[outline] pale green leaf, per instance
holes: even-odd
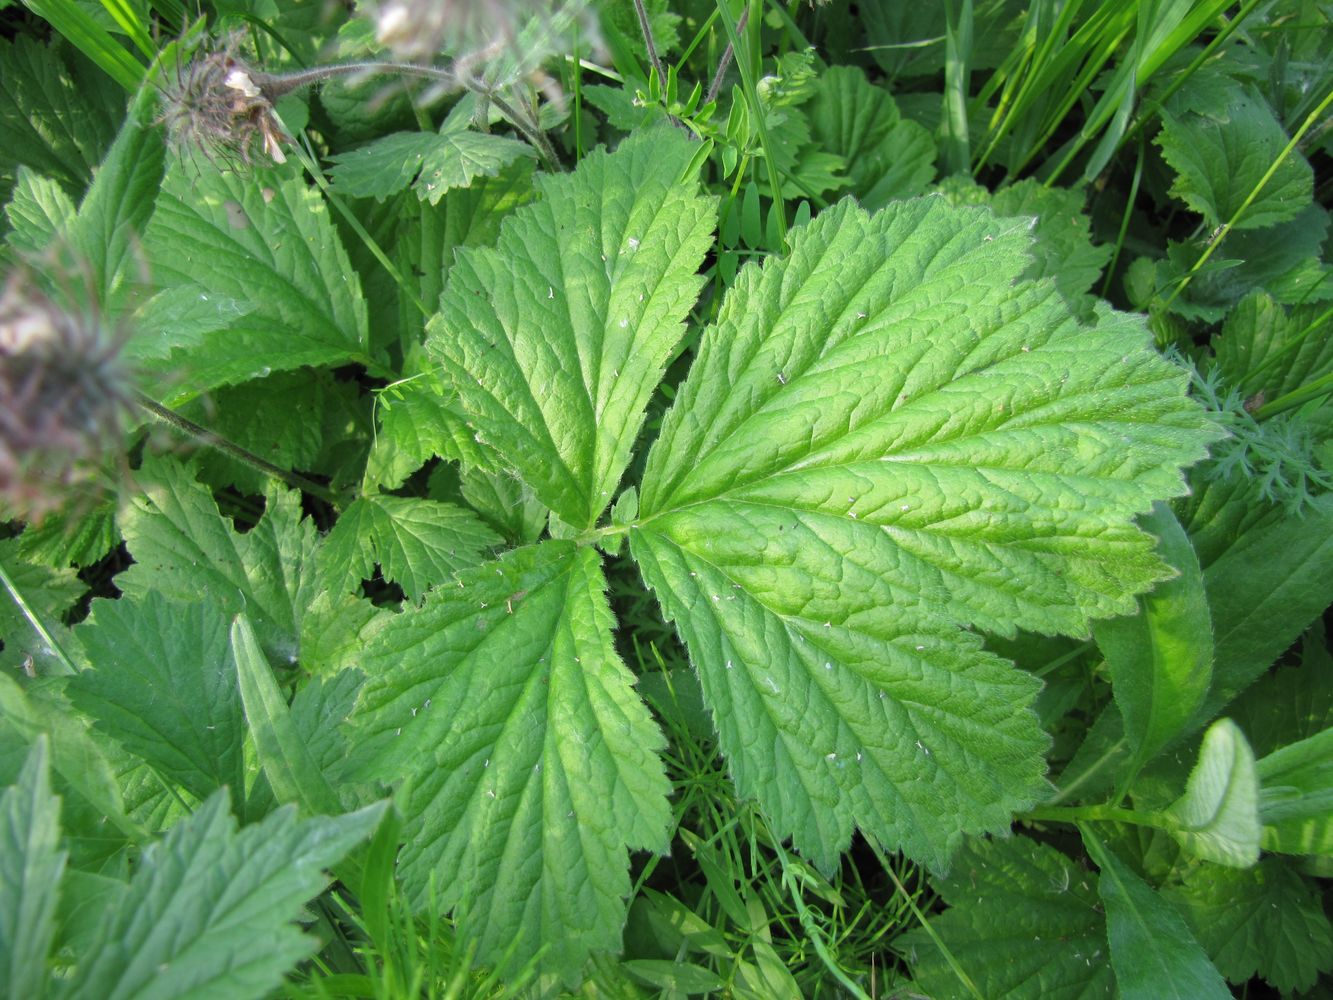
[[[95,601],[88,621],[75,630],[93,667],[70,680],[70,699],[104,732],[152,766],[157,774],[201,800],[227,786],[239,802],[245,786],[244,718],[228,641],[226,617],[209,601],[174,602],[153,591],[137,597]]]
[[[34,255],[45,249],[62,229],[68,226],[76,212],[75,205],[61,186],[56,182],[21,166],[18,171],[13,197],[5,207],[5,213],[13,230],[5,236],[6,242],[23,253]]]
[[[55,568],[74,566],[90,566],[104,557],[120,540],[115,524],[114,501],[109,499],[85,513],[77,510],[48,515],[39,526],[28,525],[19,539],[19,551],[26,560]]]
[[[1042,796],[1045,740],[1030,709],[1036,680],[986,652],[964,627],[1086,635],[1089,618],[1132,611],[1133,597],[1165,574],[1149,537],[1131,523],[1153,500],[1183,491],[1179,466],[1200,458],[1213,432],[1184,393],[1184,373],[1152,353],[1141,321],[1103,311],[1091,329],[1075,321],[1051,285],[1013,285],[1026,265],[1027,227],[930,198],[895,203],[872,218],[846,200],[793,233],[791,256],[740,272],[649,455],[630,549],[688,644],[741,792],[757,796],[780,831],[827,866],[860,825],[916,858],[942,868],[964,832],[1007,829],[1011,812]]]
[[[176,346],[176,331],[169,325],[136,330],[136,336],[177,347],[167,354],[158,345],[152,373],[175,376],[181,396],[303,365],[371,364],[366,311],[358,281],[318,192],[300,180],[293,169],[265,174],[262,181],[251,174],[236,174],[205,163],[189,167],[177,164],[167,174],[144,243],[154,281],[160,289],[186,287],[203,302],[213,302],[225,324],[201,338],[195,335]],[[246,304],[238,316],[235,303]]]
[[[1190,541],[1168,506],[1160,502],[1139,524],[1159,538],[1159,553],[1178,574],[1139,599],[1138,615],[1097,623],[1093,633],[1110,670],[1113,692],[1125,724],[1125,733],[1139,763],[1148,761],[1185,729],[1207,693],[1212,671],[1212,629],[1201,572]]]
[[[1258,859],[1260,847],[1259,780],[1253,755],[1243,735],[1230,719],[1222,719],[1211,726],[1204,736],[1197,763],[1189,778],[1184,795],[1165,812],[1171,835],[1190,855],[1222,865],[1241,868],[1253,865]]]
[[[851,190],[866,209],[878,209],[893,200],[921,194],[935,177],[935,143],[929,132],[917,123],[902,119],[890,93],[869,83],[861,69],[850,66],[833,66],[819,75],[816,95],[807,109],[814,138],[827,150],[837,154],[845,161],[851,182]]]
[[[1314,887],[1283,858],[1266,858],[1253,868],[1243,870],[1204,864],[1187,870],[1180,885],[1165,888],[1162,894],[1181,910],[1196,937],[1222,973],[1234,984],[1243,986],[1257,974],[1284,994],[1310,989],[1320,973],[1333,969],[1333,930]]]
[[[464,499],[489,523],[515,544],[531,544],[537,540],[546,526],[549,512],[536,498],[530,487],[506,472],[493,472],[479,467],[466,467],[460,471],[460,492]]]
[[[1114,979],[1108,962],[1106,928],[1094,883],[1085,869],[1052,847],[1020,836],[1003,839],[968,838],[954,859],[949,876],[932,878],[932,884],[951,908],[930,920],[930,925],[987,1000],[1090,1000],[1114,996]],[[918,989],[938,1000],[973,1000],[928,933],[919,928],[908,931],[898,942],[905,949]]]
[[[1229,222],[1260,183],[1289,140],[1268,103],[1254,90],[1228,80],[1223,94],[1217,94],[1211,80],[1205,92],[1188,81],[1161,112],[1162,129],[1156,141],[1166,162],[1178,173],[1170,192],[1183,200],[1212,227]],[[1301,153],[1293,149],[1233,226],[1237,229],[1257,229],[1291,220],[1312,201],[1313,171]]]
[[[373,830],[384,810],[381,805],[344,816],[297,820],[294,808],[287,807],[240,831],[226,809],[226,796],[218,793],[143,853],[127,891],[118,895],[104,916],[100,937],[81,957],[76,973],[61,994],[71,1000],[126,1000],[141,997],[188,997],[192,1000],[260,1000],[280,984],[283,974],[319,946],[294,925],[305,904],[328,884],[322,870],[338,861]]]
[[[48,747],[46,737],[39,737],[31,750],[16,783],[0,793],[0,992],[11,998],[43,996],[47,978],[47,962],[55,929],[56,906],[67,853],[59,849],[60,800],[53,795],[48,770]]]
[[[414,603],[431,587],[449,580],[459,571],[481,563],[485,551],[500,544],[502,539],[482,523],[475,513],[450,504],[417,498],[372,495],[360,498],[345,510],[323,543],[319,563],[328,586],[340,592],[355,589],[362,579],[372,578],[375,565],[379,565],[384,579],[398,583]]]
[[[1257,765],[1260,787],[1259,807],[1263,823],[1263,846],[1269,850],[1295,854],[1333,855],[1333,727],[1308,738],[1289,744],[1263,758]]]
[[[397,489],[415,471],[435,456],[468,464],[487,464],[495,460],[477,444],[463,417],[454,410],[456,403],[441,392],[438,372],[422,372],[411,375],[382,391],[376,402],[379,426],[374,436],[362,483],[363,492]]]
[[[131,597],[155,590],[182,602],[198,601],[203,593],[223,615],[230,616],[244,610],[255,625],[267,654],[285,664],[297,662],[302,617],[319,590],[314,561],[318,541],[314,525],[302,516],[300,494],[274,486],[269,491],[266,513],[252,530],[239,534],[221,515],[210,493],[180,463],[166,459],[147,462],[135,475],[141,491],[121,512],[121,528],[135,563],[116,578],[118,588]]]
[[[466,916],[462,931],[477,943],[479,960],[518,968],[544,948],[539,967],[568,980],[577,975],[591,951],[618,949],[628,892],[628,848],[666,849],[669,786],[657,754],[664,742],[614,647],[603,576],[594,549],[552,540],[459,575],[458,583],[429,593],[422,607],[403,612],[368,645],[361,659],[367,678],[357,712],[356,742],[373,748],[374,762],[366,776],[411,785],[399,873],[411,897],[424,904],[432,878],[439,902]]]
[[[596,152],[584,158],[574,173],[543,178],[540,201],[517,210],[504,224],[496,250],[459,250],[438,314],[430,323],[428,349],[447,366],[457,394],[483,443],[500,450],[542,501],[571,526],[591,527],[612,499],[644,417],[644,409],[684,331],[683,321],[703,282],[696,271],[708,246],[714,210],[711,201],[698,195],[694,179],[682,177],[695,148],[674,130],[652,130],[626,139],[615,153]]]
[[[1179,914],[1085,826],[1082,837],[1090,855],[1100,869],[1099,892],[1104,908],[1111,959],[1119,995],[1122,1000],[1229,1000],[1231,994],[1224,981]]]

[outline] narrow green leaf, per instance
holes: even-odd
[[[542,501],[571,526],[590,528],[612,499],[644,419],[644,409],[684,331],[683,321],[703,282],[696,272],[709,243],[714,208],[693,183],[678,183],[694,147],[674,130],[651,130],[626,139],[615,153],[590,153],[572,174],[542,178],[540,202],[520,208],[504,223],[497,248],[459,250],[438,314],[429,325],[428,349],[445,364],[459,398],[483,443],[502,452]]]
[[[1082,827],[1083,842],[1094,862],[1100,867],[1099,892],[1105,910],[1112,965],[1115,971],[1119,996],[1125,1000],[1227,1000],[1232,996],[1223,979],[1192,935],[1180,915],[1107,847],[1089,828]]]
[[[73,0],[22,0],[28,8],[41,17],[126,90],[132,92],[138,88],[145,75],[145,67],[120,45],[109,32]]]
[[[1198,563],[1188,537],[1167,505],[1160,503],[1138,523],[1159,539],[1159,553],[1179,575],[1140,598],[1138,615],[1101,622],[1094,627],[1095,638],[1111,672],[1112,690],[1125,724],[1125,732],[1140,764],[1151,759],[1183,730],[1207,694],[1212,672],[1212,627]]]
[[[793,233],[791,255],[740,272],[649,455],[630,549],[690,650],[739,789],[760,799],[781,833],[828,866],[860,824],[890,845],[941,869],[964,832],[1008,829],[1011,812],[1043,795],[1045,739],[1030,708],[1038,686],[959,627],[1086,635],[1089,618],[1132,611],[1133,597],[1165,574],[1148,537],[1131,522],[1156,499],[1183,491],[1179,466],[1197,460],[1214,432],[1184,393],[1184,373],[1152,353],[1141,321],[1103,311],[1091,329],[1075,321],[1052,286],[1012,283],[1027,265],[1028,227],[934,198],[896,203],[871,217],[846,200]]]
[[[479,960],[518,969],[542,951],[538,967],[568,980],[576,977],[591,951],[618,949],[629,887],[628,848],[666,849],[669,786],[657,753],[664,742],[614,647],[604,579],[594,550],[552,540],[459,575],[458,585],[432,590],[421,608],[403,612],[370,643],[360,661],[368,677],[358,708],[357,741],[375,755],[366,776],[392,782],[410,781],[399,873],[410,896],[421,906],[433,881],[439,903],[459,913],[465,936],[477,943]]]
[[[44,735],[36,740],[15,785],[6,788],[0,796],[0,992],[12,998],[44,996],[47,979],[47,962],[55,929],[55,914],[67,853],[59,849],[60,801],[52,792],[48,770],[48,745]]]
[[[242,800],[245,782],[243,743],[245,730],[235,668],[228,646],[226,617],[208,601],[177,603],[151,591],[143,595],[94,601],[89,619],[75,630],[93,668],[70,680],[69,697],[104,732],[152,766],[157,773],[201,801],[222,787],[230,787],[236,803]]]
[[[295,167],[259,176],[222,171],[208,162],[175,165],[167,172],[144,243],[153,277],[159,289],[190,288],[201,303],[213,302],[225,324],[199,341],[178,342],[178,332],[172,327],[137,329],[136,337],[177,346],[169,354],[158,347],[151,372],[176,385],[176,401],[210,388],[305,365],[371,364],[367,315],[358,280],[320,196],[297,176]],[[234,304],[240,302],[248,307],[238,314]]]
[[[1169,831],[1187,852],[1196,857],[1230,867],[1248,867],[1258,860],[1260,847],[1259,782],[1253,755],[1243,735],[1230,719],[1221,719],[1205,733],[1196,766],[1190,775],[1184,795],[1164,813],[1171,824]]]
[[[426,499],[372,495],[359,498],[344,511],[322,545],[319,562],[328,586],[341,592],[354,589],[362,579],[370,578],[377,563],[385,579],[399,584],[414,603],[431,587],[450,580],[459,571],[481,563],[485,550],[499,545],[502,539],[483,524],[475,514],[457,506]]]
[[[1056,849],[1021,836],[1001,839],[968,838],[954,860],[949,876],[932,878],[932,884],[951,908],[930,920],[930,924],[987,1000],[1092,1000],[1114,996],[1114,979],[1109,965],[1106,928],[1094,885],[1087,871]],[[938,1000],[973,1000],[925,929],[916,928],[900,938],[919,990]]]
[[[1265,849],[1291,854],[1309,854],[1333,856],[1333,727],[1309,738],[1287,745],[1263,758],[1256,766],[1260,784],[1259,805],[1263,826],[1262,842]]]
[[[144,853],[126,892],[116,897],[103,919],[101,935],[82,959],[62,995],[73,1000],[127,1000],[144,996],[242,1000],[267,996],[297,962],[314,951],[318,944],[293,924],[305,904],[328,884],[323,872],[373,831],[383,812],[382,804],[348,815],[297,820],[294,807],[285,808],[238,832],[226,806],[226,797],[219,792]]]
[[[676,994],[691,995],[710,993],[724,989],[727,983],[714,972],[701,966],[690,963],[647,959],[636,959],[623,962],[622,967],[632,976],[648,985]]]
[[[309,751],[293,723],[286,700],[274,680],[271,668],[255,637],[254,631],[245,615],[241,614],[235,617],[230,630],[230,643],[235,662],[246,719],[255,742],[257,757],[279,803],[297,803],[306,815],[332,815],[341,811],[338,797]]]

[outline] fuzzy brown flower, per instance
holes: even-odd
[[[158,120],[166,124],[170,141],[181,151],[199,150],[212,161],[252,163],[256,145],[277,164],[287,161],[282,146],[284,131],[274,112],[274,103],[281,95],[267,75],[252,68],[237,56],[238,40],[228,39],[219,50],[202,52],[178,68],[163,89],[164,109]]]
[[[99,478],[106,463],[121,445],[124,418],[133,402],[130,380],[119,359],[120,342],[108,334],[94,317],[59,307],[38,287],[32,271],[23,266],[8,277],[0,294],[0,508],[0,518],[38,522],[47,514],[66,505]]]

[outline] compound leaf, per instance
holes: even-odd
[[[1320,972],[1333,969],[1333,930],[1318,896],[1286,859],[1267,858],[1249,870],[1203,864],[1187,871],[1180,885],[1166,888],[1162,893],[1182,912],[1196,937],[1222,973],[1234,984],[1242,985],[1258,974],[1284,994],[1310,989]]]
[[[60,800],[54,795],[49,781],[47,738],[37,738],[15,783],[0,794],[0,992],[9,997],[42,997],[47,978],[47,961],[55,928],[56,906],[67,853],[59,849]]]
[[[1165,574],[1148,537],[1131,522],[1156,499],[1182,492],[1181,465],[1201,458],[1212,431],[1184,393],[1184,374],[1152,352],[1140,321],[1103,311],[1091,329],[1075,321],[1051,285],[1012,284],[1026,265],[1027,227],[931,198],[893,204],[873,218],[846,200],[793,234],[791,256],[744,270],[729,293],[649,456],[630,550],[687,642],[741,793],[757,796],[780,831],[828,866],[859,824],[915,858],[942,868],[964,832],[1007,829],[1011,811],[1041,795],[1045,739],[1030,708],[1038,686],[959,627],[1086,635],[1089,618],[1132,611],[1133,597]]]
[[[325,541],[319,558],[328,586],[343,592],[356,586],[361,579],[371,577],[377,563],[385,579],[400,584],[411,601],[417,602],[427,589],[444,581],[462,569],[479,564],[485,550],[503,541],[473,513],[451,504],[417,498],[374,495],[359,498],[345,510]]]
[[[245,788],[244,719],[228,638],[228,621],[212,601],[175,602],[152,590],[142,595],[95,601],[89,620],[75,630],[93,667],[70,680],[70,699],[121,745],[147,762],[161,775],[201,800],[228,786],[238,802]]]
[[[1221,719],[1204,734],[1197,763],[1188,780],[1184,795],[1166,811],[1171,835],[1193,856],[1227,866],[1248,867],[1258,860],[1260,847],[1259,780],[1252,751],[1238,727],[1229,719]]]
[[[370,364],[367,314],[358,281],[318,192],[301,182],[293,171],[271,174],[266,184],[204,163],[189,167],[178,164],[168,171],[144,240],[155,283],[163,290],[187,286],[201,303],[215,303],[218,326],[200,339],[196,333],[168,353],[160,345],[175,345],[179,335],[169,322],[156,329],[142,318],[135,337],[156,345],[150,373],[169,377],[192,393],[306,365]]]
[[[644,418],[644,409],[684,331],[683,321],[704,280],[696,272],[710,241],[714,203],[698,194],[694,178],[684,178],[695,148],[673,130],[651,130],[626,139],[614,153],[596,152],[586,157],[572,174],[543,178],[540,201],[520,208],[503,224],[497,248],[459,250],[437,316],[429,323],[427,348],[446,366],[460,401],[483,442],[501,451],[543,502],[570,526],[591,527],[612,498]]]
[[[293,925],[305,902],[320,892],[328,881],[321,870],[339,861],[353,846],[372,832],[383,812],[382,804],[339,817],[316,817],[298,822],[294,807],[287,807],[238,832],[224,794],[218,792],[144,853],[127,890],[117,895],[102,920],[101,935],[84,956],[63,994],[73,1000],[119,1000],[147,995],[212,1000],[266,997],[295,963],[315,950],[317,943]]]
[[[1100,911],[1097,891],[1087,871],[1056,849],[1020,836],[1006,839],[969,838],[955,857],[949,876],[932,878],[932,884],[951,908],[929,922],[984,997],[1011,1000],[1092,1000],[1114,996],[1114,980],[1108,963],[1105,919]],[[900,942],[911,950],[915,984],[921,991],[940,1000],[971,997],[926,931],[918,928],[904,935]]]
[[[628,848],[666,849],[669,786],[657,753],[664,741],[614,649],[606,586],[594,549],[551,540],[458,575],[458,584],[435,589],[420,608],[404,612],[371,641],[360,662],[368,677],[357,710],[357,742],[374,750],[367,777],[411,781],[399,872],[409,893],[422,904],[433,879],[440,903],[465,915],[464,933],[477,941],[480,961],[519,965],[546,948],[541,967],[568,979],[576,976],[591,950],[618,949],[629,887]]]

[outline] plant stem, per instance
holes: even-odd
[[[733,45],[729,41],[721,57],[716,71],[704,100],[705,104],[710,103],[718,97],[726,73],[730,66],[734,53]],[[747,4],[737,21],[736,34],[744,30],[749,18],[749,8]]]
[[[342,501],[329,489],[298,474],[283,469],[259,457],[212,431],[188,419],[142,393],[135,391],[135,401],[144,409],[165,423],[205,444],[297,489],[323,500],[335,508],[340,508]]]
[[[65,667],[68,674],[73,675],[79,672],[75,665],[51,632],[47,629],[34,609],[27,601],[5,569],[0,564],[0,583],[8,593],[28,622],[57,659]]]

